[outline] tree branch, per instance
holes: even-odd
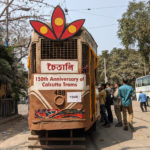
[[[8,12],[11,13],[15,11],[21,10],[22,11],[29,11],[31,9],[29,8],[25,8],[23,7],[21,8],[22,7],[14,9]]]
[[[24,46],[26,46],[26,44],[22,44],[18,45],[10,45],[15,48],[23,47],[28,48]]]
[[[20,57],[17,61],[18,62],[19,62],[25,57],[29,55],[26,53]]]
[[[40,15],[40,17],[35,15],[31,16],[22,16],[14,18],[9,18],[8,21],[14,21],[19,20],[24,18],[28,19],[29,18],[40,18],[42,16],[42,17],[46,16],[45,17],[49,15],[46,15]],[[1,20],[0,21],[1,22],[5,22],[5,19]]]
[[[53,8],[54,8],[56,7],[47,3],[42,2],[44,1],[34,0],[28,0],[32,2],[40,3],[44,4]]]
[[[7,8],[11,5],[14,0],[11,0],[8,5],[4,8],[0,15],[0,17],[3,15]]]

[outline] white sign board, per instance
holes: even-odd
[[[34,74],[34,87],[38,90],[82,90],[86,89],[86,75],[82,74]]]
[[[77,102],[81,102],[81,92],[67,92],[67,101],[68,103]]]
[[[41,73],[78,73],[78,61],[41,61]]]

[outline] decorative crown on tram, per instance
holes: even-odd
[[[30,20],[30,23],[36,32],[41,35],[47,38],[54,40],[64,40],[69,38],[75,35],[81,28],[85,21],[85,19],[83,19],[77,20],[73,22],[68,25],[66,25],[66,20],[64,12],[61,8],[62,7],[58,6],[54,9],[51,20],[51,28],[46,24],[42,22],[35,20]]]

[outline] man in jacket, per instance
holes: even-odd
[[[109,121],[107,116],[106,111],[105,105],[106,97],[105,84],[102,84],[100,88],[99,89],[100,93],[99,94],[99,98],[100,104],[101,114],[105,121],[104,125],[102,126],[109,127],[110,127]]]

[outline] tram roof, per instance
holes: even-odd
[[[81,37],[85,40],[94,51],[97,55],[97,48],[98,46],[96,42],[93,37],[85,27],[82,27],[78,33],[73,36],[73,38],[80,36]],[[49,23],[45,23],[50,27],[51,27],[51,24]],[[38,37],[42,37],[40,35],[35,32]],[[31,37],[33,37],[32,41],[34,41],[34,36]]]

